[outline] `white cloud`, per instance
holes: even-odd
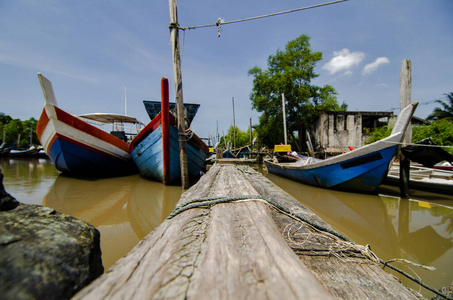
[[[345,71],[350,75],[352,73],[351,68],[357,65],[365,58],[365,54],[362,52],[351,52],[346,48],[339,51],[334,51],[334,56],[329,62],[325,64],[322,68],[328,71],[332,75],[338,72]]]
[[[381,65],[390,63],[390,61],[388,58],[384,57],[378,57],[373,63],[367,64],[364,68],[362,72],[362,75],[365,75],[370,74],[375,71]]]

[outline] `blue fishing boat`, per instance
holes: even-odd
[[[149,101],[143,101],[152,120],[148,125],[144,127],[130,143],[129,150],[135,163],[139,170],[141,175],[145,178],[159,181],[165,184],[174,184],[181,181],[179,136],[176,119],[170,110],[171,106],[168,100],[168,80],[163,77],[161,83],[162,95],[162,99],[161,103],[157,102],[161,106],[161,110],[157,112],[156,101],[151,106]],[[205,165],[206,158],[209,153],[209,150],[205,143],[194,133],[189,130],[187,132],[187,161],[189,178],[198,178]],[[199,105],[195,103],[195,106],[187,106],[192,115],[190,121],[192,120]]]
[[[280,163],[274,159],[265,160],[266,167],[270,173],[291,179],[302,183],[324,188],[345,190],[359,192],[372,192],[386,179],[389,169],[398,151],[407,127],[410,123],[413,114],[419,102],[415,102],[403,109],[400,114],[390,136],[381,140],[349,152],[325,160],[311,159],[300,159],[294,162],[284,163]]]

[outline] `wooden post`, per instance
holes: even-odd
[[[408,198],[409,194],[409,188],[410,168],[410,162],[400,151],[400,177],[399,182],[400,190],[400,194],[402,198]]]
[[[406,107],[411,104],[411,61],[406,59],[407,60],[403,60],[401,69],[400,78],[400,107],[401,111]],[[410,161],[400,152],[400,189],[401,197],[407,198],[409,194]],[[404,139],[403,140],[403,144],[412,143],[412,128],[410,124],[407,127]]]
[[[253,147],[252,142],[253,144],[252,129],[252,119],[251,117],[249,118],[250,124],[249,126],[250,130],[250,151],[252,152]]]
[[[162,119],[161,117],[162,125],[162,137],[163,159],[163,171],[164,175],[163,182],[165,184],[170,184],[170,174],[171,170],[170,163],[170,132],[169,109],[169,94],[168,79],[163,77],[161,80],[161,111]]]
[[[287,136],[286,119],[286,115],[285,100],[284,93],[282,93],[282,105],[283,117],[284,133],[284,144],[287,145]]]
[[[170,31],[172,47],[172,52],[174,76],[176,96],[177,115],[179,140],[180,154],[181,175],[182,187],[185,189],[189,188],[186,147],[185,130],[184,108],[183,101],[181,66],[180,56],[179,35],[179,28],[177,12],[177,5],[176,0],[169,0],[170,22]]]
[[[400,108],[401,110],[411,104],[411,61],[406,59],[407,60],[403,60],[402,65],[400,76]],[[411,143],[412,141],[412,130],[411,126],[407,126],[405,137],[403,141],[404,144]]]
[[[306,130],[307,144],[307,145],[309,152],[310,156],[314,158],[315,156],[314,148],[313,147],[310,136],[308,130]]]
[[[234,137],[233,142],[233,149],[236,149],[236,133],[235,118],[235,114],[234,101],[234,97],[232,97],[233,114],[233,133]]]

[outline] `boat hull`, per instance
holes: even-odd
[[[349,152],[324,160],[318,160],[313,163],[302,164],[301,161],[290,163],[280,163],[269,160],[265,161],[267,168],[269,172],[307,184],[324,188],[335,189],[342,189],[357,192],[373,192],[386,178],[390,167],[399,149],[407,127],[410,123],[411,118],[419,102],[414,102],[403,109],[400,114],[389,137]]]
[[[444,170],[432,168],[428,168],[411,164],[409,171],[409,189],[432,192],[443,194],[453,194],[453,173],[449,170]],[[384,183],[389,185],[400,186],[400,164],[393,164]]]
[[[37,133],[41,143],[46,153],[59,171],[72,175],[84,177],[108,177],[129,175],[138,173],[138,170],[134,164],[128,151],[128,144],[110,134],[87,123],[67,113],[55,106],[50,104],[46,104],[37,125]]]
[[[167,180],[165,180],[164,163],[164,150],[162,132],[162,125],[160,125],[155,129],[135,147],[131,154],[141,174],[145,178],[155,180],[168,184],[175,184],[181,182],[180,152],[179,149],[178,132],[175,127],[170,126],[170,137],[168,153],[169,153],[169,172],[167,172]],[[206,157],[206,149],[196,140],[192,141],[187,142],[187,158],[188,172],[191,179],[199,178],[201,173],[204,168]]]
[[[274,164],[266,160],[266,165],[269,172],[290,179],[306,184],[323,188],[345,190],[363,192],[373,192],[385,179],[398,147],[395,145],[369,154],[322,166],[318,168],[310,168],[284,167],[280,164]]]
[[[130,144],[129,150],[135,163],[139,169],[142,176],[148,179],[156,180],[166,184],[172,184],[181,182],[180,145],[179,138],[186,138],[187,175],[192,179],[200,177],[201,172],[204,168],[209,149],[199,137],[192,133],[189,137],[186,135],[180,137],[177,127],[177,123],[175,117],[170,113],[170,109],[168,91],[168,80],[162,77],[161,84],[161,111],[157,113],[157,105],[152,106],[155,112],[149,116],[154,116],[150,123],[142,129]]]

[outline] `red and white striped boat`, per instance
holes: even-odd
[[[124,130],[109,133],[84,121],[80,118],[67,113],[58,107],[54,94],[51,82],[39,72],[38,77],[41,85],[45,101],[45,105],[37,125],[36,131],[39,139],[46,153],[60,172],[83,177],[107,177],[128,175],[138,173],[137,169],[128,150],[129,145],[126,141]],[[104,124],[108,122],[115,126],[130,123],[141,124],[136,118],[113,114],[92,114],[83,116],[85,119],[96,120]]]

